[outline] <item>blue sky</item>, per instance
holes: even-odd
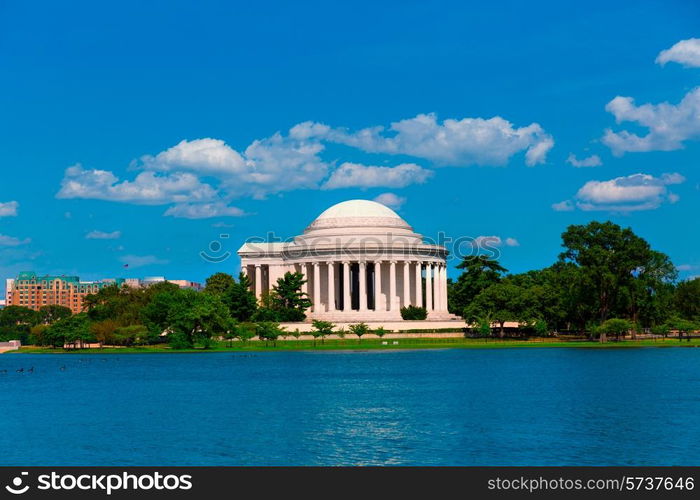
[[[156,275],[199,281],[216,271],[238,272],[237,257],[214,265],[198,256],[215,239],[233,253],[246,238],[272,231],[284,238],[297,234],[326,207],[347,199],[384,197],[417,231],[434,238],[441,231],[450,237],[497,237],[503,264],[514,273],[550,265],[560,251],[560,235],[567,225],[609,219],[632,229],[671,257],[684,277],[700,274],[700,90],[700,3],[668,0],[655,2],[395,2],[81,2],[0,2],[0,277],[11,277],[21,270],[79,275],[86,279]]]

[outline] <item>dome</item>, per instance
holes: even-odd
[[[332,206],[319,215],[316,220],[334,218],[359,217],[363,218],[374,217],[384,217],[400,219],[400,217],[390,208],[380,203],[374,201],[357,199],[345,201]]]
[[[393,210],[382,204],[374,201],[357,199],[345,201],[332,206],[319,215],[307,228],[305,233],[327,229],[350,228],[366,228],[373,232],[378,229],[411,230],[413,229]]]

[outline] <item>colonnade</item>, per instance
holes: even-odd
[[[305,275],[307,281],[302,289],[311,298],[313,314],[357,311],[362,312],[366,311],[398,313],[399,309],[410,305],[426,308],[428,312],[447,312],[447,273],[444,261],[408,260],[330,260],[323,261],[271,264],[258,264],[244,265],[243,270],[251,278],[253,290],[258,298],[272,287],[285,272],[300,272]]]

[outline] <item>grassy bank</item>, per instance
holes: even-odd
[[[408,338],[384,340],[347,338],[348,339],[329,339],[324,342],[308,340],[279,340],[276,344],[254,341],[243,343],[235,342],[231,345],[227,342],[214,343],[209,349],[198,347],[193,349],[175,350],[165,345],[134,347],[106,347],[99,349],[87,349],[69,350],[30,346],[24,346],[18,351],[11,351],[7,354],[38,353],[69,354],[150,353],[186,353],[266,351],[333,350],[359,350],[382,349],[386,350],[409,349],[453,348],[482,349],[519,348],[584,348],[603,349],[653,347],[700,347],[700,339],[693,339],[689,342],[676,339],[654,339],[611,341],[603,344],[595,341],[567,340],[552,338],[542,338],[526,340],[516,339],[429,338]]]

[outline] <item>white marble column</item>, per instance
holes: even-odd
[[[388,308],[389,311],[394,311],[396,308],[395,298],[396,296],[396,261],[390,261],[389,274],[389,285]]]
[[[443,307],[443,292],[442,265],[437,263],[436,268],[437,277],[436,286],[436,294],[437,299],[436,311],[442,311]]]
[[[302,285],[302,287],[301,291],[309,298],[309,285],[310,277],[308,272],[308,268],[306,263],[300,263],[299,265],[300,269],[300,273],[303,274],[304,280],[305,281]]]
[[[359,278],[359,311],[367,311],[367,302],[366,269],[366,262],[359,262],[358,266]]]
[[[383,303],[383,296],[381,292],[381,261],[374,261],[374,289],[375,311],[383,311],[386,309]]]
[[[444,264],[442,275],[443,279],[442,298],[443,296],[442,303],[442,310],[447,313],[448,309],[448,291],[447,272],[447,268]]]
[[[345,261],[342,263],[343,267],[343,310],[347,312],[347,311],[351,311],[352,307],[350,292],[350,267],[349,262]]]
[[[407,307],[410,303],[410,261],[403,261],[403,295],[401,303],[403,307]]]
[[[242,265],[240,271],[243,275],[248,276],[248,272],[247,265]]]
[[[321,300],[320,293],[321,289],[320,284],[320,264],[317,262],[313,262],[313,282],[312,286],[313,296],[313,312],[321,312]]]
[[[441,311],[441,273],[440,264],[436,264],[434,270],[434,278],[433,282],[434,286],[434,301],[435,305],[434,309],[437,311]]]
[[[422,288],[422,263],[418,260],[415,264],[415,307],[423,307]]]
[[[262,292],[262,270],[260,264],[255,264],[255,280],[254,284],[255,292],[256,299],[260,299]]]
[[[332,261],[327,262],[328,290],[328,304],[327,311],[336,311],[335,298],[335,263]]]
[[[433,264],[427,261],[425,270],[426,276],[426,309],[428,312],[433,311],[433,299],[432,270]]]

